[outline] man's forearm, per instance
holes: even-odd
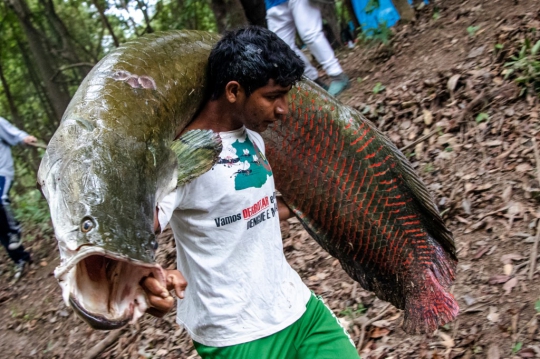
[[[282,221],[286,220],[290,218],[294,215],[290,208],[285,204],[281,198],[282,197],[277,197],[278,212],[279,220]]]

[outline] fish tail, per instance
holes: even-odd
[[[424,273],[422,281],[416,281],[416,283],[421,283],[422,288],[413,288],[410,296],[407,296],[407,301],[405,304],[403,329],[408,333],[429,333],[434,331],[439,327],[455,319],[459,312],[459,307],[453,295],[441,284],[432,270],[428,269]]]

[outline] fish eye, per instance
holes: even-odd
[[[87,217],[83,219],[81,223],[81,231],[85,233],[86,233],[93,229],[95,225],[94,221],[90,218]]]

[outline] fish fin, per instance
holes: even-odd
[[[434,201],[432,196],[428,191],[424,183],[405,156],[390,139],[375,127],[370,121],[363,120],[374,128],[378,133],[380,138],[388,150],[392,152],[396,159],[396,167],[394,170],[396,176],[401,176],[404,181],[416,199],[419,206],[429,220],[430,233],[433,239],[440,243],[445,250],[450,254],[453,260],[457,260],[456,249],[452,233],[445,224]]]
[[[459,312],[459,307],[453,295],[446,290],[439,282],[434,273],[430,271],[425,271],[423,280],[415,282],[425,288],[411,288],[410,295],[407,296],[404,311],[403,331],[411,334],[422,333],[431,333],[443,325],[455,319]]]
[[[175,154],[178,162],[178,176],[177,185],[180,186],[188,183],[199,176],[208,171],[214,166],[218,159],[222,149],[222,143],[219,134],[210,130],[190,130],[184,134],[170,146],[172,150]]]

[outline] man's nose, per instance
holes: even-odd
[[[282,116],[284,116],[288,114],[289,110],[288,101],[287,97],[284,97],[282,100],[277,103],[276,109],[276,113]]]

